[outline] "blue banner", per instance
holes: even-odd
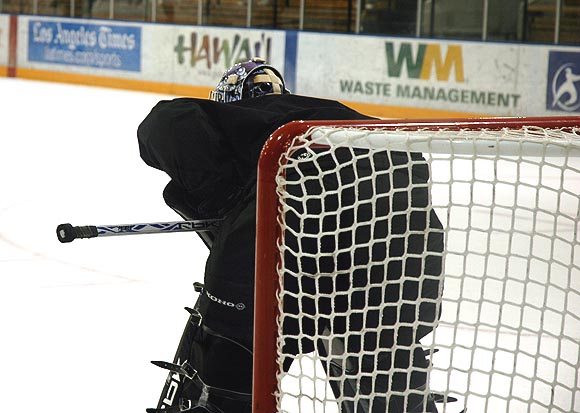
[[[82,66],[106,69],[133,71],[137,72],[141,70],[141,28],[132,26],[73,23],[60,21],[40,20],[30,20],[28,31],[28,60],[38,62]]]
[[[574,52],[552,51],[549,54],[548,79],[547,86],[546,109],[568,112],[580,113],[580,53]]]

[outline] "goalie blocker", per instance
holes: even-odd
[[[211,243],[204,276],[204,287],[191,315],[172,363],[156,363],[172,371],[154,410],[223,413],[242,413],[251,409],[247,399],[251,393],[253,335],[256,220],[256,169],[261,150],[267,138],[279,127],[293,120],[360,120],[371,119],[337,102],[288,94],[283,82],[274,88],[285,93],[261,96],[260,91],[272,91],[266,83],[281,81],[276,71],[264,70],[259,82],[250,82],[252,94],[247,96],[235,87],[247,87],[248,73],[259,69],[263,63],[254,61],[234,68],[223,77],[219,102],[201,99],[183,98],[159,102],[139,126],[138,137],[141,157],[148,165],[166,172],[171,179],[164,193],[166,203],[183,217],[201,219],[218,216],[224,218]],[[324,158],[322,167],[335,167],[337,162],[347,162],[343,177],[351,190],[358,185],[357,175],[360,171],[367,181],[373,171],[395,169],[396,175],[383,174],[381,180],[399,189],[418,184],[419,190],[406,191],[391,202],[388,185],[384,189],[381,204],[402,211],[410,204],[423,208],[423,213],[399,220],[391,226],[382,223],[376,234],[363,230],[351,235],[344,227],[348,221],[367,220],[373,208],[362,209],[360,214],[349,208],[346,215],[334,220],[322,219],[321,211],[338,211],[358,193],[354,190],[341,197],[328,197],[317,203],[302,205],[299,198],[306,192],[324,194],[335,193],[339,181],[311,182],[302,188],[297,181],[290,184],[296,205],[287,217],[293,231],[300,231],[304,214],[309,217],[304,228],[308,240],[296,248],[308,253],[356,250],[355,261],[349,261],[350,253],[342,254],[339,262],[304,260],[289,250],[287,257],[289,264],[286,281],[291,288],[336,295],[336,300],[322,299],[318,302],[299,302],[289,296],[284,303],[286,313],[303,316],[304,322],[288,322],[282,328],[302,333],[303,340],[286,343],[287,359],[284,368],[289,369],[294,354],[316,350],[322,359],[343,412],[437,412],[434,400],[425,390],[425,376],[419,370],[429,363],[419,346],[411,355],[407,350],[391,354],[394,337],[417,344],[420,337],[432,330],[440,311],[433,302],[439,297],[442,241],[439,222],[430,208],[425,183],[428,178],[427,168],[407,168],[407,155],[384,156],[370,162],[357,162],[356,153],[345,152],[341,158]],[[382,238],[392,229],[402,238],[409,225],[418,234],[408,245],[418,251],[427,248],[428,262],[408,262],[404,297],[374,289],[372,303],[365,304],[359,288],[376,281],[359,277],[354,269],[365,254],[383,254],[386,263],[389,254],[394,257],[385,282],[400,280],[403,275],[401,264],[406,242],[390,245]],[[359,311],[383,301],[398,309],[392,315],[371,311],[368,318],[349,318],[344,311],[352,304]],[[421,322],[420,331],[393,331],[393,322],[398,317]],[[411,388],[415,398],[404,400],[386,395],[387,388]],[[347,366],[337,364],[332,355],[341,347],[353,352]],[[433,282],[422,287],[411,279],[427,267]],[[364,336],[369,323],[381,326],[384,332],[377,337]],[[348,340],[328,341],[323,339],[329,331],[344,333]],[[386,371],[392,364],[401,371],[392,384]],[[294,171],[297,176],[310,176],[318,166],[310,170]],[[363,185],[360,196],[367,197],[373,190]],[[403,306],[395,305],[402,298],[417,301]],[[336,310],[342,313],[335,323],[330,317]],[[332,236],[320,237],[321,232],[337,234],[337,244]],[[361,354],[376,354],[378,358],[372,359]],[[228,99],[230,92],[242,100]],[[421,303],[423,297],[429,297],[429,303]],[[379,238],[373,249],[372,237]]]

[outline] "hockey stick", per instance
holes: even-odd
[[[119,225],[87,226],[72,226],[70,223],[58,225],[56,232],[60,242],[64,243],[68,243],[78,238],[89,238],[120,235],[145,234],[167,233],[180,232],[201,232],[217,230],[222,219],[210,219],[206,220],[197,220],[168,222],[142,223]]]

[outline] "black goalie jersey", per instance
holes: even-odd
[[[252,344],[254,255],[255,233],[255,196],[256,170],[260,152],[267,138],[279,127],[293,120],[332,119],[371,119],[337,102],[288,94],[267,96],[224,104],[203,99],[184,98],[159,102],[138,128],[138,138],[141,157],[148,165],[166,172],[171,180],[164,192],[165,201],[184,216],[193,219],[227,217],[210,251],[204,280],[207,293],[199,299],[207,321],[215,330],[226,331],[248,345]]]
[[[253,333],[253,303],[255,246],[256,170],[260,152],[267,138],[279,127],[293,120],[358,120],[371,119],[335,101],[286,94],[271,95],[228,103],[188,98],[159,102],[138,128],[138,137],[141,157],[148,165],[166,172],[171,179],[163,194],[167,204],[187,219],[225,218],[218,232],[205,242],[210,248],[204,276],[204,283],[172,364],[164,364],[171,372],[156,409],[176,408],[194,412],[249,412],[251,397],[251,357]],[[347,397],[341,406],[343,412],[363,411],[368,412],[437,411],[433,402],[419,390],[405,402],[380,394],[390,380],[393,388],[425,389],[425,374],[413,367],[425,368],[427,362],[422,352],[391,354],[395,338],[412,344],[431,331],[440,311],[432,301],[439,296],[441,288],[436,278],[427,284],[407,283],[400,297],[399,289],[384,288],[368,296],[360,294],[360,286],[379,276],[360,276],[350,270],[360,264],[345,256],[329,267],[301,265],[301,269],[309,275],[333,274],[337,277],[305,277],[306,282],[289,276],[284,283],[291,289],[338,294],[336,302],[320,305],[289,299],[284,303],[287,312],[317,314],[316,321],[283,325],[286,331],[301,331],[303,339],[300,343],[289,340],[285,345],[286,354],[315,350],[328,361],[327,374],[345,379],[331,382],[336,397]],[[424,213],[387,223],[371,236],[380,238],[372,247],[393,258],[378,283],[387,284],[404,276],[411,280],[421,274],[440,275],[443,238],[439,221],[429,206],[429,195],[425,185],[394,198],[384,208],[403,211],[410,205],[424,208]],[[367,354],[374,349],[376,357],[351,360],[353,368],[347,372],[338,371],[324,345],[308,338],[322,331],[333,331],[351,336],[344,344],[349,352]],[[377,183],[386,194],[390,189],[427,183],[428,171],[425,163],[413,168],[397,168],[393,176]],[[387,169],[394,165],[405,165],[421,154],[402,154],[375,156],[370,164],[357,164],[357,175],[345,169],[343,179],[370,175],[377,168]],[[368,239],[362,240],[357,236],[338,237],[340,245],[322,242],[317,245],[299,245],[300,250],[325,253],[338,249],[359,251],[353,257],[377,253],[360,249],[359,244],[369,245]],[[370,311],[365,319],[347,316],[349,306],[364,310],[368,300],[394,302],[411,297],[417,300],[417,305],[401,306],[395,313]],[[391,326],[401,317],[419,323],[418,331],[385,329],[385,333],[375,337],[365,337],[366,324]],[[349,199],[340,199],[333,205],[294,205],[296,213],[318,214],[322,209],[336,211]],[[363,373],[391,369],[393,365],[409,370],[391,378],[378,374],[374,383],[356,380]],[[405,234],[411,228],[424,234],[401,243],[384,241],[389,233]],[[302,230],[314,236],[328,225],[340,232],[340,225],[321,220]],[[424,252],[425,259],[402,263],[404,254],[410,249],[419,254]],[[338,183],[325,181],[320,185],[305,189],[319,194]],[[375,189],[359,184],[357,197],[371,196]],[[349,151],[328,162],[336,162],[354,156]],[[364,207],[358,214],[344,220],[366,219]],[[288,225],[299,222],[299,216],[287,216]],[[336,318],[324,317],[335,310],[344,315]],[[299,266],[291,255],[285,261],[291,266]],[[430,298],[429,303],[421,303],[421,298]],[[357,394],[363,398],[355,402],[353,398]]]

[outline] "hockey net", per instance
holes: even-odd
[[[403,122],[294,122],[278,130],[265,145],[260,161],[258,181],[254,378],[253,412],[523,412],[580,412],[580,117],[560,118],[513,118]]]

